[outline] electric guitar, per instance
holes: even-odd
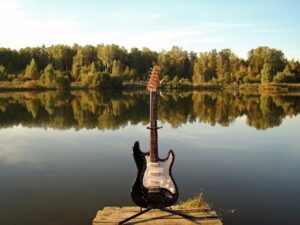
[[[172,205],[178,200],[178,191],[177,186],[172,176],[171,170],[174,162],[174,151],[170,150],[166,159],[160,159],[158,155],[158,147],[157,138],[158,140],[157,130],[162,127],[157,127],[156,91],[159,84],[158,74],[160,71],[160,66],[154,66],[151,73],[150,79],[148,83],[147,88],[150,93],[150,127],[147,128],[150,129],[150,150],[147,154],[140,150],[139,141],[135,142],[133,148],[133,155],[138,171],[136,178],[131,191],[131,197],[135,204],[144,208],[164,208]]]

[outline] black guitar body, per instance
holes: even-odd
[[[168,207],[172,205],[177,201],[178,197],[178,191],[177,186],[172,176],[171,171],[174,159],[173,160],[169,169],[169,174],[176,189],[175,194],[165,188],[160,188],[154,191],[147,188],[143,185],[143,180],[147,165],[146,157],[150,153],[143,153],[140,149],[139,142],[135,142],[133,148],[133,155],[137,168],[138,172],[131,191],[131,197],[135,204],[143,208],[158,208],[156,209]],[[174,157],[174,153],[170,150],[168,158],[163,160],[159,159],[160,162],[167,160],[172,153]]]

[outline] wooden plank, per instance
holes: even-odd
[[[152,210],[126,223],[127,224],[131,224],[148,225],[152,224],[153,225],[190,225],[194,224],[209,225],[223,225],[219,217],[218,219],[216,212],[211,210],[195,209],[181,209],[177,207],[172,207],[173,210],[180,212],[187,213],[195,218],[192,220],[186,219],[176,215],[170,214],[166,212],[159,210]],[[102,210],[99,210],[96,216],[93,221],[93,225],[114,225],[118,222],[135,214],[139,212],[141,208],[135,207],[106,207]]]

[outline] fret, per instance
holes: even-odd
[[[157,113],[156,108],[157,110],[156,103],[156,92],[150,92],[150,161],[153,162],[157,162],[158,160],[158,154],[157,131]]]

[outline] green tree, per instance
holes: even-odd
[[[217,54],[216,50],[213,50],[209,52],[200,53],[199,56],[194,63],[194,69],[193,78],[193,82],[197,83],[198,82],[207,82],[211,81],[215,76],[216,78],[217,55]]]
[[[287,64],[284,70],[285,71],[279,72],[278,72],[274,78],[274,81],[277,82],[287,82],[289,83],[296,82],[296,75],[293,73],[289,64]]]
[[[97,61],[97,51],[95,47],[91,45],[86,45],[81,48],[81,49],[83,56],[83,65],[87,66],[92,64],[92,63]]]
[[[47,52],[49,61],[53,66],[56,70],[65,71],[69,71],[71,68],[72,64],[72,60],[74,56],[74,52],[71,47],[70,47],[66,45],[52,45],[52,46],[47,48],[46,51]]]
[[[107,72],[111,72],[112,68],[112,65],[114,60],[118,60],[123,63],[124,62],[126,61],[127,50],[125,48],[121,48],[117,45],[114,44],[110,45],[98,45],[97,48],[97,56],[103,66],[104,66],[104,70]]]
[[[7,78],[6,75],[5,67],[2,65],[0,65],[0,81],[3,80],[5,80]]]
[[[123,76],[126,78],[128,78],[130,73],[130,67],[128,66],[126,66],[125,71],[124,69]]]
[[[189,72],[192,71],[193,65],[191,64],[188,52],[183,50],[177,46],[173,46],[170,51],[163,51],[159,53],[158,58],[158,64],[161,65],[161,71],[162,75],[166,75],[167,74],[171,76],[171,79],[175,76],[177,75],[181,77],[187,78],[191,80],[193,75]]]
[[[254,49],[250,50],[248,54],[248,63],[252,70],[252,72],[251,76],[254,77],[261,73],[261,71],[266,63],[267,63],[271,66],[272,70],[272,75],[276,74],[278,72],[283,71],[284,68],[286,63],[286,60],[282,51],[264,46]]]
[[[300,65],[299,61],[291,60],[289,60],[288,63],[289,68],[292,74],[294,74],[296,79],[295,82],[300,82]]]
[[[29,48],[31,47],[22,48],[19,50],[18,55],[20,61],[19,62],[22,70],[24,70],[27,65],[30,64],[31,60],[34,59],[35,59],[36,66],[38,70],[42,70],[43,69],[47,66],[49,58],[47,54],[47,52],[45,46],[40,46],[42,47],[35,47]]]
[[[34,59],[32,59],[30,64],[28,65],[27,66],[25,72],[25,78],[36,80],[38,80],[40,77],[40,75],[37,68],[36,63]]]
[[[238,72],[236,74],[236,80],[239,84],[242,80],[243,82],[244,77],[248,76],[247,75],[247,71],[245,66],[244,65],[240,65]]]
[[[17,73],[25,69],[25,67],[30,61],[31,57],[28,62],[28,63],[27,62],[23,68],[22,61],[24,59],[20,58],[19,53],[17,50],[12,50],[8,48],[1,48],[0,46],[0,64],[5,67],[6,74],[7,73]]]
[[[203,82],[203,77],[201,75],[201,69],[200,64],[197,60],[194,64],[193,73],[193,79],[192,77],[193,83],[199,83]]]
[[[92,74],[90,71],[90,68],[86,66],[82,66],[80,69],[80,72],[78,77],[77,80],[80,80],[84,85],[88,85],[90,84],[95,73]]]
[[[46,68],[44,70],[43,78],[46,85],[49,86],[50,86],[55,82],[56,78],[56,73],[54,69],[52,64],[48,64]]]
[[[138,72],[141,74],[146,74],[149,69],[153,65],[157,63],[157,56],[158,56],[157,52],[153,51],[152,52],[149,48],[143,47],[141,53],[141,62],[140,67]]]
[[[90,65],[89,70],[89,74],[94,74],[98,71],[97,70],[95,63],[94,62]]]
[[[137,70],[133,68],[131,68],[130,71],[129,75],[130,79],[131,79],[135,80],[136,79],[138,74],[137,75]]]
[[[261,71],[261,82],[264,83],[270,83],[272,80],[272,69],[270,64],[269,63],[265,63]]]
[[[217,74],[218,79],[220,80],[224,80],[224,77],[226,73],[232,74],[231,73],[231,60],[232,54],[230,49],[222,49],[218,54],[216,66]]]
[[[261,77],[264,65],[267,63],[271,66],[271,74],[272,78],[267,80],[279,82],[300,82],[300,65],[299,61],[291,60],[287,60],[282,51],[264,46],[259,47],[249,51],[247,60],[240,59],[232,52],[228,49],[224,49],[219,52],[214,50],[197,54],[193,52],[188,52],[176,46],[167,51],[156,52],[144,47],[142,50],[133,47],[129,52],[124,48],[114,44],[110,45],[101,44],[96,46],[88,45],[82,46],[75,44],[71,47],[64,45],[55,45],[45,48],[45,46],[35,47],[28,47],[17,50],[12,50],[8,48],[0,48],[0,60],[1,64],[5,69],[5,75],[2,74],[1,79],[12,80],[16,78],[38,79],[39,75],[38,71],[43,70],[48,64],[52,64],[55,70],[73,78],[72,80],[79,81],[86,80],[89,85],[92,80],[92,75],[98,71],[106,71],[115,75],[123,75],[125,79],[135,79],[140,80],[145,79],[150,67],[155,64],[161,65],[161,74],[169,76],[171,81],[175,76],[187,78],[195,83],[202,82],[209,82],[216,79],[226,82],[260,82],[266,79]],[[35,61],[34,70],[30,65],[33,58]],[[37,75],[32,77],[33,74]]]
[[[224,80],[226,83],[230,83],[231,81],[231,77],[229,72],[226,72],[224,76]]]
[[[112,71],[112,75],[114,76],[118,76],[122,74],[122,68],[121,64],[119,60],[114,60],[113,62]]]
[[[84,58],[83,53],[81,49],[80,48],[77,52],[77,54],[73,57],[72,74],[71,74],[74,80],[78,80],[80,75],[81,69],[83,65],[83,60]]]

